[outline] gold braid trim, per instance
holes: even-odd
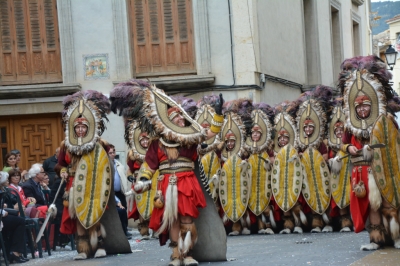
[[[224,119],[223,115],[214,114],[211,125],[210,130],[214,133],[219,133],[221,130],[222,124],[223,126]]]

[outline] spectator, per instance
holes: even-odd
[[[9,258],[10,262],[24,263],[30,260],[23,257],[22,254],[24,250],[25,240],[24,236],[25,230],[25,220],[18,216],[9,215],[7,211],[3,210],[1,211],[2,218],[2,222],[1,226],[2,233],[6,233],[9,237],[10,241],[10,253]],[[5,188],[8,184],[8,173],[2,171],[0,174],[0,190],[5,192]]]
[[[26,175],[29,173],[25,170],[23,170],[20,168],[21,152],[19,150],[15,149],[13,150],[11,150],[10,153],[16,155],[16,168],[18,168],[21,172],[22,182],[25,182],[26,180]]]
[[[42,191],[41,183],[44,181],[47,176],[47,174],[43,169],[42,165],[38,163],[34,164],[33,164],[29,171],[29,173],[30,179],[23,184],[22,188],[26,197],[30,197],[35,198],[36,202],[35,206],[39,209],[41,213],[38,217],[44,217],[46,216],[47,208],[47,200],[44,195]],[[43,206],[46,208],[41,208]]]
[[[126,202],[125,193],[129,191],[131,189],[128,185],[128,181],[125,174],[125,168],[119,161],[115,159],[116,155],[115,146],[111,145],[110,143],[110,148],[108,152],[111,162],[114,166],[115,173],[114,176],[114,188],[115,194],[121,202],[122,206],[126,209]]]
[[[4,166],[3,170],[4,172],[8,172],[12,169],[15,169],[16,167],[16,155],[11,153],[7,153],[4,158]]]
[[[55,154],[48,158],[44,161],[43,166],[44,171],[48,173],[49,179],[49,186],[51,189],[54,183],[54,180],[56,176],[56,171],[55,173],[54,168],[58,161],[58,156],[61,148],[57,147]]]
[[[115,196],[115,199],[117,207],[118,214],[121,222],[122,228],[124,232],[127,237],[128,241],[130,238],[131,240],[132,234],[128,233],[127,230],[128,222],[127,213],[126,209],[122,206],[121,202],[117,196]]]

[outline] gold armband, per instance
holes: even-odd
[[[353,146],[350,144],[344,144],[341,146],[341,150],[345,153],[348,153],[347,149],[349,146]]]
[[[223,126],[224,119],[223,115],[214,114],[211,124],[212,124],[210,130],[214,133],[219,133],[221,130],[222,124]]]
[[[138,179],[139,181],[142,177],[148,179],[146,180],[151,180],[151,179],[153,175],[153,171],[149,168],[147,163],[145,162],[144,162],[141,167],[139,171],[139,175],[138,173],[139,179]]]

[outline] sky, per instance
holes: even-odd
[[[393,2],[400,1],[400,0],[371,0],[371,2],[381,2],[392,1]]]

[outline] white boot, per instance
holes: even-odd
[[[83,260],[87,259],[87,257],[86,253],[83,252],[78,254],[72,259],[75,260]]]
[[[281,234],[290,234],[291,232],[289,228],[287,228],[282,230],[278,233]]]
[[[321,228],[320,227],[316,227],[312,229],[311,232],[312,233],[320,233],[321,232]]]
[[[333,230],[333,229],[330,225],[326,225],[323,229],[322,232],[325,233],[332,232]]]
[[[242,230],[242,234],[245,235],[250,235],[251,233],[251,232],[248,228],[244,227]]]
[[[186,266],[197,266],[198,264],[198,262],[194,259],[191,257],[187,257],[183,259],[183,265]]]
[[[400,249],[400,238],[395,240],[394,241],[394,247],[398,249]]]
[[[339,231],[342,232],[351,232],[351,229],[348,227],[344,227]]]
[[[361,246],[360,250],[365,251],[371,251],[379,249],[379,245],[375,243],[371,242],[373,243],[371,243],[364,245]]]
[[[181,264],[181,260],[177,258],[173,259],[173,260],[169,262],[168,266],[180,266]]]
[[[229,236],[236,236],[240,234],[239,231],[233,231],[229,233]]]
[[[273,235],[274,233],[274,232],[271,228],[267,228],[266,230],[265,228],[264,234]]]
[[[106,257],[106,253],[105,249],[97,249],[96,254],[95,252],[94,258],[99,258]]]
[[[303,234],[301,233],[303,233],[303,229],[300,227],[296,226],[294,229],[293,233]]]

